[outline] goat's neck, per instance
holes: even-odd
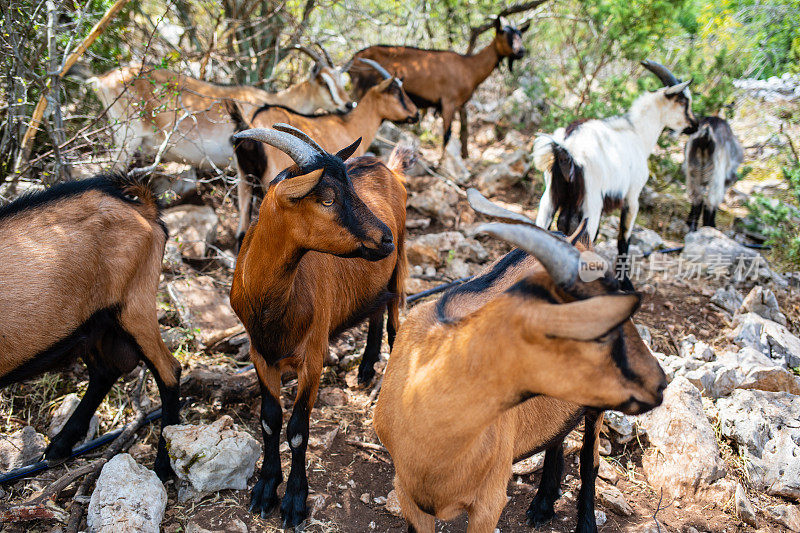
[[[656,144],[661,133],[665,127],[665,123],[661,111],[658,100],[653,93],[640,96],[632,105],[628,115],[629,119],[642,142],[644,150],[648,154],[652,153],[655,148]]]
[[[364,154],[374,138],[383,119],[383,115],[378,108],[378,103],[372,93],[367,93],[367,95],[360,101],[355,109],[345,116],[344,123],[350,138],[354,140],[361,136],[362,141],[353,156],[356,157]]]
[[[493,71],[497,66],[501,58],[496,48],[494,39],[490,44],[477,53],[465,58],[469,68],[473,89],[485,80]]]
[[[295,104],[304,103],[311,99],[312,95],[311,83],[308,79],[302,82],[289,87],[276,93],[275,96],[285,99],[288,103],[290,102],[296,105],[289,106],[296,110],[299,106]]]
[[[259,219],[252,230],[253,234],[241,267],[248,272],[247,278],[253,286],[242,283],[243,291],[254,299],[265,296],[269,299],[268,307],[262,311],[281,313],[291,304],[295,280],[299,263],[305,253],[287,233],[284,218],[276,205],[276,200],[269,197],[269,190],[259,213]]]

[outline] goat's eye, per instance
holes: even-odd
[[[324,206],[328,207],[332,205],[333,205],[334,201],[333,199],[325,199],[321,202]]]

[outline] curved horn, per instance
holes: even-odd
[[[568,290],[574,285],[578,278],[580,266],[580,254],[578,250],[563,240],[538,227],[534,226],[493,222],[483,224],[476,228],[476,232],[486,233],[520,247],[539,261],[545,268],[551,277],[561,288]]]
[[[489,200],[484,196],[475,188],[469,188],[467,191],[467,198],[469,203],[473,210],[484,215],[503,219],[512,222],[534,225],[533,221],[523,215],[511,211],[500,206]]]
[[[640,63],[658,77],[663,84],[668,87],[679,84],[680,82],[669,69],[659,63],[649,60],[645,60]]]
[[[325,64],[318,54],[309,48],[301,45],[294,45],[289,49],[299,51],[307,55],[315,62],[323,65]]]
[[[272,127],[276,130],[291,134],[310,145],[322,154],[327,152],[313,139],[307,134],[301,130],[285,123],[275,123]]]
[[[260,141],[268,144],[282,151],[291,157],[299,167],[303,167],[313,162],[316,158],[317,154],[313,148],[298,138],[287,133],[267,128],[254,128],[239,132],[233,135],[234,140],[247,139]]]
[[[354,60],[352,57],[348,62],[343,65],[339,70],[339,72],[343,74],[349,71],[353,64]]]
[[[362,62],[372,67],[376,70],[382,75],[384,79],[389,79],[394,77],[383,67],[380,64],[373,60],[365,58],[357,58]]]
[[[325,48],[317,41],[315,41],[315,45],[320,49],[327,63],[327,65],[331,68],[335,68],[331,57]]]

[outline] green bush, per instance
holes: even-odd
[[[776,259],[790,268],[796,268],[800,266],[800,233],[797,228],[800,221],[800,165],[796,161],[794,167],[783,167],[783,175],[789,186],[788,194],[783,198],[768,198],[760,194],[755,195],[748,204],[749,220],[746,225],[748,229],[762,233],[767,237],[766,244],[771,245]]]

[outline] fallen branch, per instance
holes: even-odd
[[[349,445],[367,450],[388,453],[388,450],[384,446],[377,444],[366,442],[359,441],[354,439],[347,439],[345,442]]]

